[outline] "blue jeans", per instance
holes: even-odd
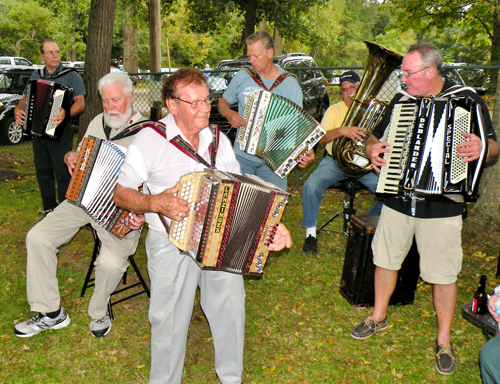
[[[265,181],[273,184],[285,191],[287,190],[287,178],[282,179],[271,170],[261,159],[256,156],[247,154],[247,153],[239,149],[239,144],[240,143],[236,142],[234,147],[235,154],[240,166],[242,176],[247,174],[252,175],[256,175]]]
[[[500,383],[500,335],[497,335],[486,343],[481,350],[480,355],[480,366],[482,379],[484,384],[496,384]]]
[[[309,177],[303,186],[302,199],[303,220],[302,225],[303,228],[311,228],[316,226],[321,202],[324,195],[324,191],[332,185],[342,180],[346,179],[346,176],[331,156],[325,156],[316,169]],[[357,179],[357,180],[367,187],[373,194],[375,192],[378,180],[378,175],[374,170]],[[370,209],[368,214],[379,214],[383,204],[378,200]]]

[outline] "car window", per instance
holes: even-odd
[[[12,82],[12,79],[4,74],[0,74],[0,92],[7,92],[9,89]]]
[[[0,59],[0,64],[10,64],[10,60],[8,59]]]
[[[28,66],[32,64],[28,61],[28,60],[20,58],[15,58],[14,61],[16,65],[26,65]]]

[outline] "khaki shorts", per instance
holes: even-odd
[[[375,265],[390,270],[399,270],[411,246],[414,234],[420,257],[420,274],[422,279],[432,284],[450,284],[455,282],[461,269],[462,259],[461,237],[462,221],[461,216],[432,219],[420,219],[402,214],[384,205],[381,214],[372,243],[373,259]]]

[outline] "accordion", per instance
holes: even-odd
[[[488,142],[485,134],[481,106],[468,96],[421,98],[395,104],[386,133],[386,141],[391,144],[392,152],[383,154],[386,165],[381,168],[376,193],[409,197],[439,198],[444,197],[460,202],[466,199],[472,201],[478,198],[477,193],[482,167],[487,155]],[[464,132],[476,134],[482,141],[482,151],[478,160],[464,163],[456,153],[457,144],[467,140],[462,134]]]
[[[31,80],[28,85],[27,101],[26,105],[24,131],[38,137],[51,140],[61,140],[65,128],[70,118],[69,112],[71,105],[73,90],[61,84],[45,80]],[[57,126],[50,119],[60,112],[60,108],[65,109],[66,113],[64,121]]]
[[[238,128],[237,140],[240,144],[240,149],[263,160],[270,169],[281,178],[285,178],[298,162],[298,157],[307,152],[325,135],[325,131],[320,127],[318,122],[297,105],[284,97],[262,90],[256,90],[253,94],[247,97],[243,118],[247,121],[247,125]]]
[[[180,188],[176,195],[190,202],[190,212],[180,223],[172,220],[168,239],[174,245],[191,256],[201,268],[219,270],[245,275],[261,275],[269,252],[267,247],[272,241],[286,204],[289,194],[269,183],[263,181],[255,176],[249,177],[213,170],[207,170],[184,175],[180,180]]]
[[[90,217],[100,224],[105,226],[107,231],[119,238],[123,238],[128,233],[131,224],[128,211],[118,207],[114,204],[113,197],[120,169],[124,161],[126,149],[108,141],[90,136],[83,139],[76,165],[66,193],[68,201],[85,210]]]

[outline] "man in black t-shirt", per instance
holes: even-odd
[[[389,300],[395,288],[399,270],[415,236],[420,256],[421,279],[433,284],[433,301],[437,317],[438,329],[435,346],[437,371],[442,374],[452,374],[457,364],[452,347],[450,334],[457,297],[457,276],[461,268],[462,258],[461,238],[462,220],[462,203],[434,201],[425,199],[417,201],[398,198],[385,198],[377,229],[372,242],[373,261],[376,266],[375,277],[375,300],[373,313],[355,327],[350,334],[354,339],[363,340],[378,332],[388,328],[387,311]],[[406,84],[407,92],[400,92],[393,99],[383,119],[367,140],[366,152],[378,171],[386,162],[379,154],[391,152],[391,145],[387,142],[380,142],[388,125],[394,104],[403,98],[428,97],[452,93],[456,95],[468,95],[481,105],[489,147],[486,162],[498,158],[499,148],[488,111],[482,99],[470,88],[456,88],[442,77],[442,56],[433,44],[419,43],[408,48],[401,67],[403,74],[402,81]],[[479,159],[483,144],[476,134],[463,133],[467,140],[457,146],[457,156],[462,158],[465,163]]]

